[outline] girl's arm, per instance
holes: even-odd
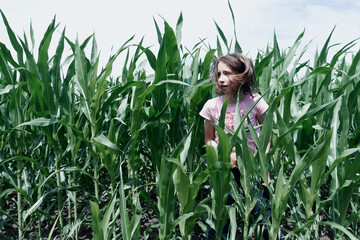
[[[264,121],[266,116],[266,112],[265,111],[262,115],[258,116],[257,115],[257,119],[259,123],[259,124],[263,124]]]
[[[209,120],[205,119],[205,145],[214,146],[215,148],[217,147],[217,143],[215,141],[215,129],[214,127]]]

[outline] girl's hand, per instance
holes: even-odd
[[[270,185],[271,181],[269,172],[268,174],[268,185]],[[264,183],[262,183],[262,186],[266,187],[266,184]]]
[[[238,168],[236,154],[236,152],[232,152],[230,156],[230,164],[235,167]]]
[[[213,146],[217,152],[217,150],[218,144],[213,140],[206,142],[206,145]]]

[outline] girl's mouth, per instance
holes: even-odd
[[[223,85],[219,87],[224,91],[225,91],[229,88],[228,87],[227,85]]]

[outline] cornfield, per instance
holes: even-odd
[[[58,29],[55,19],[49,25],[38,47],[34,44],[33,29],[21,38],[14,33],[3,12],[2,18],[11,46],[0,43],[0,239],[204,239],[210,227],[221,233],[225,223],[229,218],[231,227],[228,233],[216,235],[217,239],[262,239],[264,230],[261,226],[261,219],[265,218],[271,240],[283,233],[285,239],[319,239],[323,237],[353,239],[360,239],[360,153],[360,51],[355,40],[342,44],[331,44],[332,31],[320,50],[314,53],[313,59],[303,59],[308,46],[298,49],[305,33],[300,34],[292,46],[281,50],[275,34],[272,44],[258,52],[254,60],[259,92],[270,106],[258,140],[253,128],[245,129],[242,118],[235,118],[236,131],[226,134],[220,126],[216,128],[221,142],[217,151],[211,146],[204,147],[204,121],[198,114],[206,100],[216,95],[209,77],[209,69],[213,59],[229,52],[242,52],[236,34],[229,40],[216,23],[218,35],[216,48],[202,40],[191,49],[181,44],[182,14],[174,29],[164,20],[163,27],[155,21],[158,48],[156,52],[131,38],[101,68],[95,36],[90,36],[82,42],[69,40],[64,29],[57,43],[51,42]],[[271,181],[268,185],[270,200],[257,216],[250,213],[259,197],[253,192],[255,183],[267,182],[269,172]],[[230,171],[229,158],[232,146],[236,146],[241,188],[238,187]],[[254,157],[246,146],[246,130],[251,132],[258,148],[258,154]],[[121,55],[124,59],[121,76],[112,76],[113,63]],[[224,205],[229,191],[236,202],[230,206]],[[272,149],[265,155],[266,146],[270,140]],[[51,55],[50,44],[55,44],[56,50]],[[70,55],[64,56],[66,47],[71,49]],[[271,219],[267,212],[269,207],[272,213]]]

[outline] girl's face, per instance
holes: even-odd
[[[226,64],[221,61],[218,63],[217,70],[217,80],[218,86],[226,96],[228,96],[232,93],[231,78],[234,73]]]

